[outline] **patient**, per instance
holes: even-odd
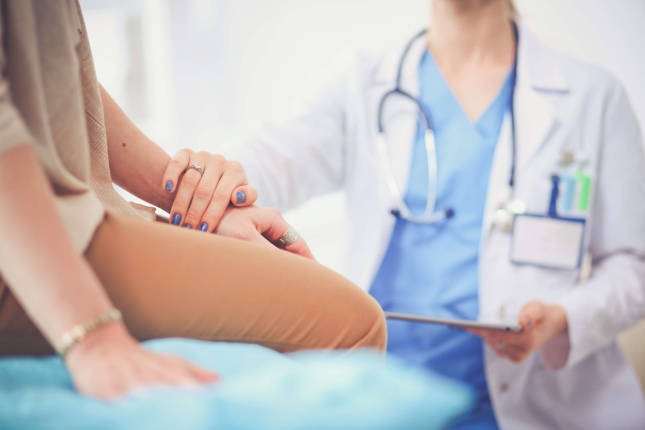
[[[240,167],[220,157],[196,154],[194,159],[182,159],[181,153],[165,173],[170,158],[135,127],[96,81],[87,35],[78,4],[72,0],[25,1],[0,0],[1,67],[0,84],[0,323],[0,355],[41,355],[57,351],[63,356],[79,392],[104,398],[116,397],[137,388],[155,385],[189,385],[213,382],[218,376],[181,359],[141,349],[139,340],[168,337],[256,343],[284,352],[310,348],[385,348],[385,321],[377,303],[347,280],[312,261],[306,245],[275,210],[251,206],[257,196]],[[114,191],[111,180],[138,197],[171,213],[171,223],[185,228],[155,222],[153,209],[128,205]],[[208,189],[215,191],[208,207],[191,207],[190,195]],[[255,244],[221,236],[222,234],[246,238]],[[278,250],[271,242],[280,241],[287,251]],[[192,219],[208,220],[192,226]]]

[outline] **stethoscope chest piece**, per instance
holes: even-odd
[[[512,228],[514,217],[526,212],[526,205],[524,201],[517,199],[511,199],[511,200],[501,203],[496,208],[494,216],[494,222],[495,226],[505,232],[510,232]]]

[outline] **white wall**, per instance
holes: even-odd
[[[183,146],[215,151],[220,142],[246,132],[264,122],[279,120],[298,96],[307,76],[325,66],[342,48],[353,47],[372,50],[397,45],[423,26],[428,15],[428,0],[83,0],[99,76],[120,103],[124,103],[147,132],[171,151]],[[608,69],[623,81],[644,130],[645,124],[645,0],[517,0],[522,19],[547,42],[570,54]],[[289,219],[306,237],[320,261],[336,269],[342,268],[343,196],[337,195],[318,200],[307,207],[288,214]],[[140,24],[142,38],[123,36],[123,21]],[[145,94],[132,98],[138,90]]]

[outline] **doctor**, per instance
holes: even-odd
[[[259,189],[260,203],[285,210],[303,203],[313,196],[344,188],[347,194],[349,277],[370,291],[385,310],[522,325],[520,334],[475,330],[469,333],[445,327],[390,320],[388,351],[412,363],[470,384],[478,398],[474,411],[453,424],[453,428],[563,429],[645,429],[645,403],[635,376],[615,343],[616,335],[645,316],[645,163],[638,125],[623,89],[613,77],[598,69],[563,56],[536,40],[527,29],[516,23],[513,3],[506,0],[433,0],[431,26],[398,50],[381,57],[354,55],[327,82],[306,98],[301,110],[292,120],[237,145],[229,155],[243,164],[251,183]]]

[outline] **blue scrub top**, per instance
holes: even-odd
[[[385,310],[432,316],[475,320],[478,316],[479,249],[489,178],[495,149],[505,115],[510,110],[514,69],[511,71],[497,97],[475,123],[469,119],[450,89],[431,54],[426,52],[420,64],[420,99],[430,115],[435,136],[438,172],[436,211],[451,208],[456,212],[453,218],[429,225],[416,224],[400,219],[396,222],[390,243],[370,292]],[[388,352],[408,362],[466,383],[475,391],[478,402],[474,411],[453,424],[451,428],[497,429],[497,425],[488,391],[484,367],[482,339],[474,335],[444,326],[388,320],[389,335]],[[423,130],[419,128],[414,146],[405,201],[415,215],[424,213],[428,193],[428,172]]]

